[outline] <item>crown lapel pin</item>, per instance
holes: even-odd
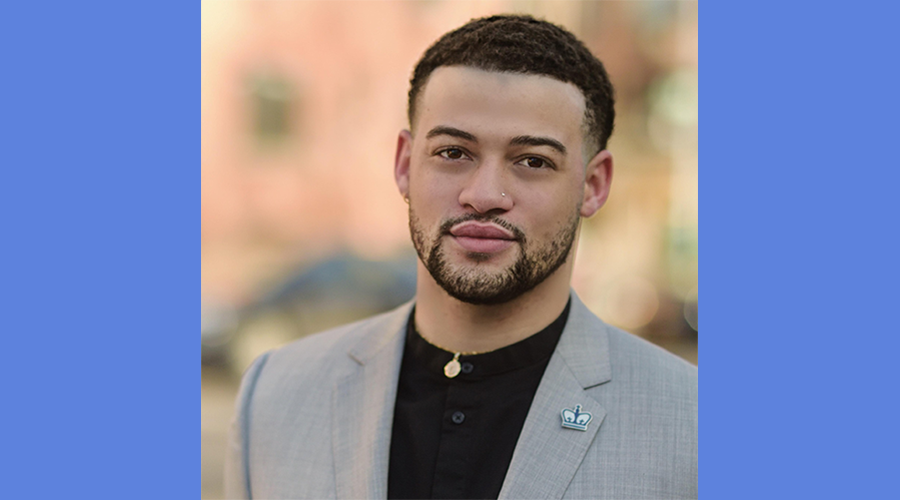
[[[562,427],[567,428],[574,429],[586,432],[588,423],[591,421],[592,417],[591,413],[585,412],[581,412],[581,405],[576,405],[574,410],[565,408],[561,411],[562,423]]]

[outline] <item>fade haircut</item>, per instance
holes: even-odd
[[[588,143],[596,147],[592,154],[605,149],[614,125],[614,91],[604,66],[572,33],[554,24],[525,15],[499,15],[473,20],[459,28],[444,35],[426,51],[414,69],[408,96],[408,119],[412,128],[415,116],[417,99],[432,72],[441,66],[464,66],[490,71],[549,76],[560,81],[575,85],[584,95],[586,106],[584,122]]]

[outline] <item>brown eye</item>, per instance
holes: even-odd
[[[538,169],[543,168],[547,166],[547,162],[541,158],[533,157],[529,157],[524,160],[524,164],[528,167]]]
[[[456,160],[461,159],[465,156],[461,149],[451,148],[440,152],[440,155],[447,159]]]

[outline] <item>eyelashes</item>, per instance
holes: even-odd
[[[526,155],[515,161],[515,165],[520,165],[528,169],[534,170],[551,169],[556,170],[555,164],[548,159],[537,155]],[[472,156],[462,148],[458,147],[447,147],[435,151],[434,155],[448,161],[454,161],[473,160]]]
[[[451,148],[446,148],[438,151],[437,155],[445,159],[450,160],[454,160],[471,159],[471,157],[461,149],[453,147]]]

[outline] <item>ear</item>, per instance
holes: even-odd
[[[582,217],[590,217],[600,209],[605,203],[609,195],[613,172],[613,159],[611,153],[607,150],[602,150],[595,155],[588,163],[585,173],[584,194],[583,201],[580,213]]]
[[[411,133],[407,130],[403,130],[399,133],[395,158],[395,167],[394,171],[395,181],[401,195],[406,199],[409,195],[409,172],[412,142]]]

